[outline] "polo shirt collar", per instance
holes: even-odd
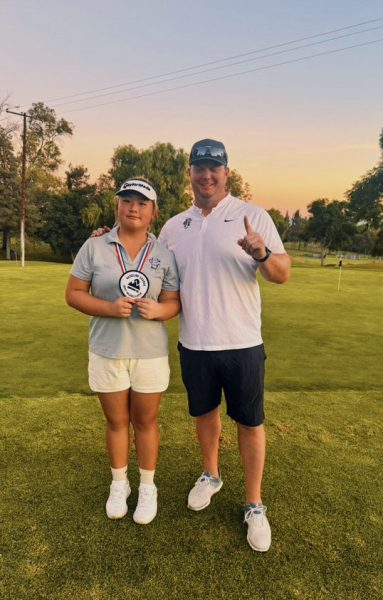
[[[119,237],[118,236],[119,226],[115,226],[110,232],[104,235],[106,243],[120,243]],[[148,240],[154,242],[156,239],[155,235],[149,232],[148,233]]]
[[[222,200],[218,202],[218,203],[212,210],[210,214],[222,210],[229,202],[232,196],[229,192]],[[204,209],[197,207],[194,202],[192,206],[192,207],[194,211],[203,216],[201,211]]]

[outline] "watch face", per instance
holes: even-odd
[[[119,286],[121,291],[124,296],[134,299],[139,298],[143,298],[146,294],[149,288],[149,281],[146,275],[139,271],[135,270],[131,270],[124,273],[121,277],[119,281]]]

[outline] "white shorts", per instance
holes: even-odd
[[[166,390],[169,384],[170,369],[169,367],[168,356],[151,359],[117,359],[105,357],[89,352],[89,362],[88,367],[89,381],[89,385],[92,391],[104,393],[121,391],[131,388],[135,391],[143,393],[151,393],[162,392]]]

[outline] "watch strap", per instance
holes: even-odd
[[[263,258],[259,259],[255,258],[253,259],[258,263],[263,263],[269,258],[272,253],[270,249],[266,247],[265,248],[266,254]]]

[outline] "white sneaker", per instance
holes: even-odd
[[[155,517],[157,513],[157,487],[153,484],[140,484],[139,489],[139,494],[137,506],[135,511],[133,515],[133,519],[136,523],[143,524],[147,524],[151,522]]]
[[[110,493],[108,499],[106,503],[106,511],[108,518],[113,519],[120,519],[125,516],[128,510],[127,503],[127,499],[131,493],[131,489],[128,480],[119,480],[117,481],[113,480],[110,487]]]
[[[247,540],[251,548],[256,551],[265,552],[270,548],[271,542],[271,529],[266,514],[267,509],[264,505],[248,506],[245,512],[244,522],[248,524]]]
[[[218,483],[213,482],[218,478],[213,478],[208,472],[204,472],[195,483],[188,496],[188,508],[195,511],[199,511],[207,507],[211,501],[211,497],[221,489],[223,482],[220,478]]]

